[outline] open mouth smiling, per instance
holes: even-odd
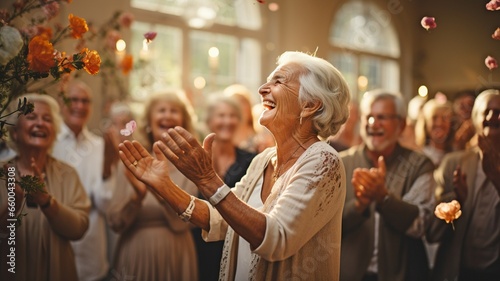
[[[270,110],[274,109],[276,106],[277,105],[273,102],[266,100],[264,100],[262,104],[265,109]]]
[[[49,135],[45,132],[39,131],[33,131],[35,132],[31,132],[30,135],[33,138],[47,138],[48,136]]]

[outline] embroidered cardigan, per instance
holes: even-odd
[[[308,148],[299,158],[293,166],[278,179],[264,205],[260,210],[266,217],[266,233],[263,241],[253,252],[253,259],[250,272],[250,280],[286,280],[296,278],[311,280],[338,280],[339,276],[342,209],[344,205],[346,180],[344,166],[337,153],[333,148],[324,142],[317,142]],[[206,202],[210,210],[210,231],[202,234],[206,241],[225,240],[219,280],[234,280],[237,262],[238,236],[223,219],[216,209]],[[246,203],[270,160],[277,155],[275,147],[267,149],[254,158],[246,174],[232,191]]]

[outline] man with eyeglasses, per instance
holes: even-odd
[[[433,270],[433,280],[439,281],[444,280],[473,281],[477,280],[486,281],[500,280],[500,149],[498,145],[500,141],[500,91],[496,89],[487,89],[479,94],[475,101],[472,109],[471,120],[478,138],[478,146],[465,150],[449,153],[443,160],[435,173],[437,202],[449,202],[456,199],[461,205],[462,216],[454,221],[454,227],[436,218],[432,219],[426,236],[430,242],[440,242],[436,258],[436,264]]]
[[[428,280],[428,263],[422,239],[434,204],[433,194],[435,185],[432,177],[434,166],[430,160],[422,154],[402,146],[397,142],[406,124],[406,105],[401,95],[383,90],[374,90],[365,93],[360,103],[361,119],[360,133],[363,143],[340,154],[346,168],[347,182],[346,200],[343,214],[340,279],[348,281],[392,280],[390,281]]]
[[[109,269],[109,263],[107,257],[107,241],[105,219],[106,210],[112,195],[112,184],[104,184],[103,177],[104,149],[104,139],[89,131],[87,124],[91,113],[92,92],[89,86],[80,81],[74,81],[68,85],[64,98],[60,98],[61,113],[64,121],[53,149],[53,156],[67,163],[75,168],[86,191],[92,203],[89,219],[89,229],[81,240],[72,242],[77,270],[79,280],[101,280],[105,278]]]

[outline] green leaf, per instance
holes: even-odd
[[[79,61],[76,61],[71,64],[75,67],[75,68],[79,70],[83,68],[85,65],[83,62]]]
[[[44,189],[45,183],[41,180],[38,177],[29,175],[24,175],[26,176],[21,176],[19,183],[19,186],[25,191],[27,195],[30,195],[34,193],[39,192],[45,193]]]

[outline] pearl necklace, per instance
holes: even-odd
[[[289,162],[298,150],[298,149],[302,147],[301,145],[298,145],[294,152],[291,154],[285,162],[284,164],[280,165],[276,171],[274,171],[272,177],[274,182],[276,182],[279,177],[281,173],[282,168]]]

